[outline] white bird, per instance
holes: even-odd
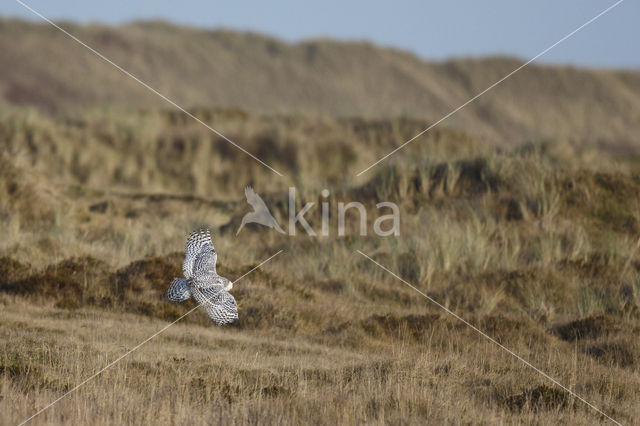
[[[259,195],[255,193],[251,187],[245,187],[245,194],[247,201],[253,208],[255,212],[250,212],[244,215],[240,226],[237,231],[237,236],[246,223],[257,223],[275,229],[279,232],[284,234],[285,232],[279,225],[271,214],[268,208]]]
[[[219,276],[216,271],[217,254],[213,246],[209,230],[194,231],[189,235],[185,251],[185,258],[183,264],[183,271],[185,278],[174,278],[167,293],[168,299],[172,302],[183,302],[192,297],[205,308],[209,316],[215,324],[220,325],[230,324],[238,318],[237,305],[235,299],[229,292],[234,284],[226,278]]]

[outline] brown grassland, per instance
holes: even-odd
[[[356,178],[357,172],[429,124],[417,119],[314,118],[307,116],[250,114],[239,110],[193,109],[196,115],[286,175],[282,179],[179,112],[154,109],[90,110],[50,116],[31,109],[0,109],[0,424],[18,424],[196,305],[191,301],[176,306],[164,296],[171,277],[180,275],[181,253],[188,232],[200,226],[211,226],[219,256],[219,273],[233,280],[279,250],[284,252],[237,283],[232,292],[239,304],[239,321],[230,327],[214,327],[200,308],[34,419],[33,424],[193,424],[480,423],[591,424],[607,420],[355,252],[363,251],[622,423],[631,424],[640,420],[640,176],[636,159],[557,139],[539,140],[500,149],[459,131],[439,126],[383,164]],[[317,202],[308,216],[318,230],[322,188],[328,188],[332,217],[330,237],[285,236],[261,227],[249,227],[234,235],[242,215],[249,211],[242,190],[252,184],[282,225],[287,221],[286,188],[296,186],[299,202]],[[401,236],[380,238],[371,233],[377,201],[395,201],[401,209]],[[369,237],[358,235],[356,215],[350,215],[348,235],[336,236],[335,212],[338,201],[360,201],[368,207]]]

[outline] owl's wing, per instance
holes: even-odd
[[[204,307],[212,321],[218,325],[224,325],[232,323],[238,318],[237,305],[235,299],[231,294],[224,290],[222,286],[215,285],[208,287],[196,287],[192,288],[192,294],[195,300]]]
[[[187,300],[191,297],[191,293],[188,284],[187,280],[183,278],[174,278],[170,285],[167,295],[168,299],[172,302],[182,302]]]
[[[191,275],[192,283],[200,287],[207,287],[213,284],[218,277],[216,272],[217,254],[212,247],[203,247],[200,252],[196,257],[193,263]]]
[[[217,256],[211,240],[210,231],[201,229],[201,230],[192,232],[189,236],[185,250],[185,258],[183,264],[183,273],[186,278],[190,278],[194,274],[196,260],[203,253],[208,253],[208,257],[213,257],[213,267],[215,273],[215,264],[217,260]]]

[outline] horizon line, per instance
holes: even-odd
[[[289,46],[296,46],[321,42],[352,45],[367,45],[374,48],[409,55],[424,63],[441,64],[464,61],[511,60],[523,63],[527,60],[522,56],[515,53],[492,51],[477,53],[455,53],[447,55],[428,57],[407,47],[380,42],[367,37],[344,37],[327,34],[320,34],[307,37],[289,38],[262,30],[250,28],[235,27],[222,25],[213,25],[209,26],[177,21],[164,17],[142,17],[113,21],[108,21],[97,19],[83,19],[61,18],[52,19],[56,24],[71,25],[87,28],[94,26],[100,26],[112,29],[141,24],[148,24],[163,25],[190,30],[196,30],[214,33],[233,33],[265,38]],[[607,65],[568,60],[552,60],[541,60],[531,65],[541,67],[574,68],[588,70],[604,70],[626,72],[640,72],[640,65]],[[14,21],[41,26],[45,24],[36,19],[29,16],[7,14],[0,12],[0,20]]]

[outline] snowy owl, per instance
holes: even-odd
[[[183,266],[183,271],[185,278],[174,278],[167,293],[168,299],[172,302],[183,302],[192,297],[205,308],[209,316],[215,324],[220,325],[229,324],[238,319],[237,306],[234,298],[228,291],[232,289],[233,283],[216,273],[217,254],[213,246],[209,230],[201,230],[190,233],[187,241]]]

